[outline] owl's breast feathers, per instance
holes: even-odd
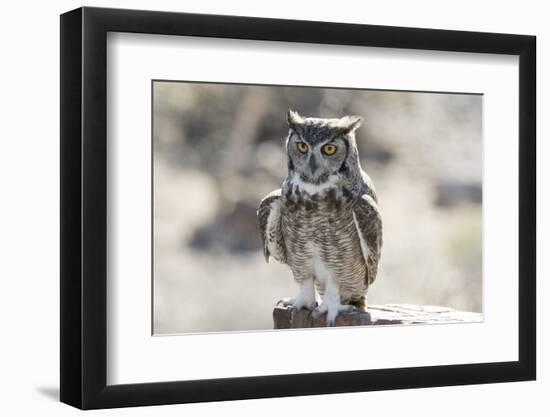
[[[266,196],[260,203],[257,213],[259,222],[265,260],[269,262],[270,255],[281,263],[287,263],[287,257],[285,244],[281,226],[281,189],[277,189]]]
[[[382,223],[376,200],[376,195],[372,183],[363,178],[358,187],[332,185],[325,187],[320,186],[317,192],[287,179],[282,189],[275,190],[263,199],[259,206],[258,213],[264,252],[267,262],[271,256],[280,262],[290,265],[294,272],[305,270],[310,262],[312,244],[319,247],[323,256],[336,273],[345,281],[355,281],[356,277],[363,276],[365,285],[370,285],[376,278],[382,245]]]

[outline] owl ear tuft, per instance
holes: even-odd
[[[345,133],[351,133],[358,129],[361,125],[363,121],[363,118],[359,116],[351,115],[347,115],[349,116],[345,116],[338,121],[338,127],[342,129]]]
[[[287,119],[289,126],[292,130],[296,130],[297,126],[303,123],[304,121],[303,117],[301,116],[296,112],[290,109],[289,108],[287,115]]]

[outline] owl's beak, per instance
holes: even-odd
[[[314,154],[313,153],[310,157],[308,164],[310,169],[311,175],[314,176],[316,169],[317,171],[318,165]]]

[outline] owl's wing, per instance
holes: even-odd
[[[257,212],[262,240],[264,255],[267,263],[269,260],[270,255],[276,260],[282,263],[286,263],[287,259],[286,250],[281,224],[281,188],[267,195],[261,202]]]
[[[360,240],[362,252],[367,266],[367,285],[372,284],[376,278],[383,240],[382,231],[382,223],[377,204],[375,200],[368,194],[363,194],[358,203],[354,206],[353,215],[356,227]]]

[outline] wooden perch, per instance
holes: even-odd
[[[387,305],[371,305],[365,311],[345,313],[340,313],[334,325],[338,326],[390,325],[395,324],[434,324],[480,322],[484,320],[481,313],[468,312],[455,310],[443,307],[423,305],[389,304]],[[277,306],[273,311],[274,329],[326,327],[326,314],[314,319],[308,310],[300,310],[291,321],[289,308]]]

